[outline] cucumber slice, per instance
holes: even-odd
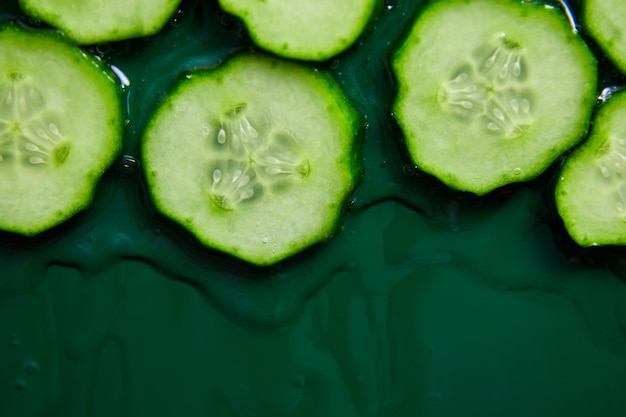
[[[451,188],[483,195],[506,184],[530,180],[546,169],[558,156],[581,140],[585,135],[596,99],[597,62],[581,38],[575,34],[561,11],[542,4],[503,0],[443,0],[429,3],[421,12],[406,38],[392,58],[392,67],[398,81],[398,93],[393,105],[393,113],[403,132],[411,159],[422,170],[437,177]]]
[[[186,228],[203,244],[258,266],[274,264],[316,243],[329,239],[336,231],[348,199],[361,175],[359,139],[362,121],[345,97],[339,86],[329,75],[304,65],[257,53],[237,54],[215,69],[194,73],[182,79],[158,108],[145,130],[141,143],[143,166],[150,194],[158,211]]]
[[[555,191],[556,207],[571,237],[582,247],[605,245],[626,245],[626,92],[614,93],[598,111],[594,118],[594,122],[588,139],[567,158],[563,166]]]
[[[100,62],[90,57],[57,32],[27,30],[12,23],[0,25],[0,229],[29,236],[35,235],[63,222],[91,204],[96,184],[103,172],[120,152],[122,145],[123,113],[120,85]]]
[[[156,34],[168,21],[178,8],[181,0],[136,0],[114,1],[92,0],[19,0],[19,5],[25,13],[62,30],[72,39],[79,44],[92,44],[110,41],[116,41]]]
[[[317,61],[324,61],[346,50],[357,40],[372,18],[380,3],[378,0],[263,0],[219,0],[220,5],[225,11],[238,17],[243,21],[256,45],[279,56],[294,59]]]
[[[586,0],[582,2],[583,11],[582,16],[582,23],[585,29],[596,41],[598,45],[603,51],[620,70],[622,73],[626,74],[626,3],[622,0]]]

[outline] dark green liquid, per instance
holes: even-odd
[[[258,271],[201,247],[185,232],[153,211],[138,166],[138,140],[151,112],[179,75],[195,69],[215,65],[235,50],[252,46],[241,24],[220,12],[213,1],[189,0],[159,36],[98,46],[89,50],[121,70],[131,82],[127,89],[128,119],[125,155],[102,179],[93,207],[57,228],[33,240],[0,233],[0,416],[300,416],[492,416],[515,415],[556,416],[624,416],[623,392],[626,381],[626,251],[620,249],[580,250],[569,240],[549,201],[555,166],[538,179],[480,199],[449,191],[435,180],[418,172],[406,158],[401,134],[389,112],[395,86],[386,62],[421,3],[404,0],[382,8],[379,17],[358,45],[336,59],[316,66],[332,72],[366,119],[364,150],[365,175],[336,238],[268,270]],[[602,88],[623,81],[610,65],[602,60]],[[21,17],[14,1],[0,1],[5,18]]]

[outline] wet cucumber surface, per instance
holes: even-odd
[[[411,166],[390,110],[395,85],[388,65],[389,56],[422,3],[405,0],[387,4],[360,43],[338,58],[318,65],[331,71],[365,119],[364,157],[365,175],[350,206],[340,234],[332,240],[267,270],[257,271],[201,247],[184,231],[158,215],[149,202],[139,164],[138,139],[149,117],[174,80],[189,69],[213,65],[232,52],[252,45],[241,24],[220,12],[214,1],[188,0],[161,34],[147,39],[98,45],[90,50],[124,74],[128,113],[124,154],[101,180],[93,207],[34,240],[0,233],[0,416],[169,416],[182,412],[188,416],[429,416],[474,415],[623,416],[623,387],[626,382],[626,252],[620,248],[579,248],[568,236],[556,214],[552,195],[559,161],[536,180],[479,198],[452,191]],[[623,84],[624,78],[600,57],[600,88]],[[14,1],[0,1],[1,19],[24,18]]]

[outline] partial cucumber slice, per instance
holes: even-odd
[[[136,0],[114,1],[92,0],[19,0],[20,7],[28,14],[62,30],[71,38],[79,44],[92,44],[110,41],[115,41],[156,34],[168,21],[178,8],[181,0]]]
[[[61,223],[91,203],[97,181],[121,150],[122,144],[123,112],[120,85],[97,60],[88,56],[57,32],[43,31],[33,32],[11,23],[0,26],[0,229],[29,236],[35,235]]]
[[[589,138],[567,158],[563,166],[555,192],[557,209],[571,237],[580,245],[584,247],[602,245],[626,245],[626,92],[619,92],[610,98],[597,112]]]
[[[203,244],[259,266],[274,264],[314,244],[328,239],[335,233],[347,201],[360,177],[359,136],[361,120],[334,80],[324,73],[307,66],[256,53],[243,53],[233,57],[217,68],[192,74],[181,80],[156,111],[143,136],[141,146],[143,165],[150,193],[157,209],[187,229]]]
[[[393,58],[392,65],[398,84],[398,94],[393,106],[393,114],[404,133],[410,157],[420,169],[435,176],[452,188],[483,195],[508,183],[530,180],[546,169],[557,157],[584,137],[596,99],[597,63],[585,44],[574,32],[560,10],[537,3],[503,0],[443,0],[429,3],[423,10]]]
[[[582,2],[583,10],[582,23],[585,29],[596,41],[605,54],[613,61],[624,74],[626,74],[626,2],[623,0],[586,0]]]
[[[377,0],[263,0],[218,0],[221,6],[225,11],[242,19],[256,45],[275,54],[288,58],[317,61],[324,61],[346,50],[356,41],[367,26],[381,2]]]

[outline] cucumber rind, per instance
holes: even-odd
[[[582,24],[585,30],[596,42],[601,49],[618,68],[622,73],[626,74],[626,32],[624,29],[624,23],[626,20],[626,4],[620,0],[586,0],[582,2]]]
[[[483,195],[510,183],[528,181],[538,176],[564,152],[582,140],[588,127],[596,96],[597,62],[582,39],[572,31],[568,21],[559,10],[547,8],[542,5],[503,0],[486,0],[472,1],[442,0],[425,6],[391,59],[392,68],[398,84],[398,91],[392,107],[393,115],[403,131],[409,156],[420,169],[436,177],[453,189]],[[463,71],[478,74],[492,52],[499,48],[509,53],[514,61],[519,54],[527,69],[518,80],[512,80],[510,90],[500,90],[495,75],[491,85],[485,87],[484,96],[495,102],[501,92],[507,100],[515,98],[519,109],[525,93],[531,105],[530,115],[510,117],[512,126],[519,122],[520,130],[509,129],[510,137],[489,132],[485,127],[498,118],[487,114],[487,103],[483,114],[451,110],[442,91],[446,83],[454,88],[453,82]]]
[[[123,122],[122,92],[118,81],[104,65],[78,48],[66,37],[55,31],[30,31],[12,22],[0,25],[0,88],[0,230],[30,236],[34,236],[62,223],[92,203],[98,180],[122,150]],[[14,98],[25,100],[20,108],[16,107]]]
[[[25,13],[63,31],[78,44],[84,45],[123,40],[153,35],[159,32],[175,12],[182,0],[129,0],[116,3],[108,1],[94,0],[19,0],[19,5]]]
[[[350,1],[322,0],[292,0],[288,2],[276,0],[269,0],[261,2],[254,0],[219,0],[220,5],[224,11],[237,17],[243,21],[255,45],[272,53],[286,58],[321,62],[330,59],[351,47],[361,36],[375,15],[380,5],[379,0],[354,0]]]
[[[573,151],[567,158],[562,166],[555,190],[555,202],[557,210],[564,223],[565,228],[574,241],[583,247],[613,245],[626,245],[626,92],[617,92],[600,107],[595,115],[588,139]]]
[[[311,67],[256,52],[241,52],[215,68],[199,71],[179,81],[153,114],[141,138],[141,154],[147,186],[154,205],[159,212],[185,228],[203,245],[261,267],[272,265],[298,253],[317,243],[327,241],[337,232],[348,199],[360,179],[362,169],[359,157],[361,118],[332,77]],[[215,198],[220,184],[215,178],[216,165],[225,178],[234,169],[228,164],[231,159],[239,165],[248,158],[230,157],[231,137],[225,145],[219,145],[221,127],[233,118],[237,121],[237,133],[241,126],[253,126],[259,138],[270,138],[276,142],[279,134],[291,138],[299,166],[297,174],[286,176],[285,189],[276,188],[262,171],[261,155],[268,156],[262,151],[254,151],[249,157],[256,176],[262,186],[248,201],[226,203]]]

